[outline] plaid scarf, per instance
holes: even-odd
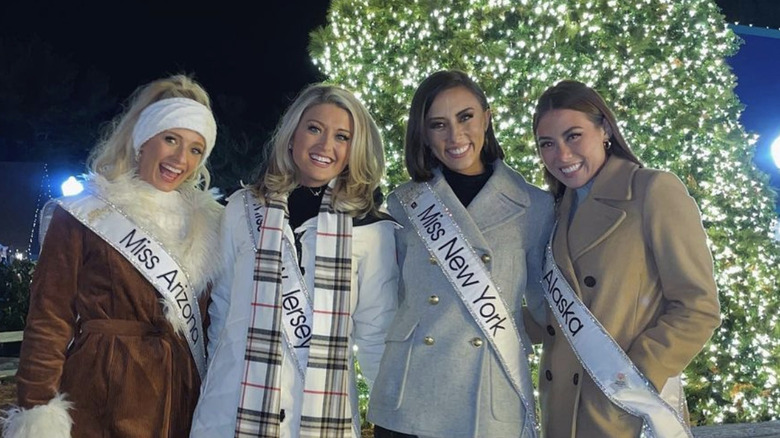
[[[313,329],[305,372],[300,437],[347,437],[352,435],[352,422],[348,392],[350,351],[349,344],[352,226],[351,218],[346,214],[335,211],[332,206],[332,187],[328,186],[322,200],[318,216],[316,242],[313,305]],[[280,387],[284,341],[281,300],[282,288],[282,252],[284,248],[284,231],[288,221],[286,196],[276,199],[267,199],[257,247],[254,275],[254,291],[252,318],[248,329],[242,390],[237,413],[235,437],[262,437],[275,438],[280,435],[280,393],[288,389]]]

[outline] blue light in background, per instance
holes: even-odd
[[[780,168],[780,136],[778,136],[773,142],[771,146],[771,154],[775,165],[779,170]]]
[[[83,187],[82,183],[77,180],[74,176],[70,176],[66,181],[62,183],[61,188],[63,196],[73,196],[78,194],[83,191]]]

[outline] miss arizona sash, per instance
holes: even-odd
[[[578,359],[596,384],[613,403],[632,415],[642,418],[644,422],[643,431],[644,436],[658,438],[692,438],[692,434],[681,415],[683,402],[681,381],[679,376],[670,379],[662,390],[663,398],[640,372],[621,348],[581,301],[559,270],[552,256],[552,236],[547,247],[542,281],[545,291],[545,298],[557,322]],[[664,398],[671,401],[678,409],[673,408]]]
[[[533,394],[527,359],[528,355],[521,340],[512,316],[492,279],[475,251],[467,241],[446,207],[427,183],[407,185],[396,190],[398,198],[415,230],[429,251],[436,259],[438,264],[492,347],[524,406],[526,416],[524,426],[526,432],[522,436],[536,437],[535,407],[526,399],[526,394]]]
[[[187,274],[156,239],[129,219],[120,209],[92,193],[86,193],[79,196],[60,198],[54,201],[120,253],[143,275],[168,302],[177,304],[169,308],[188,330],[184,334],[201,378],[205,376],[206,358],[202,332],[202,321],[196,295],[189,281]]]

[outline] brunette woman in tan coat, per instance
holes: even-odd
[[[678,377],[707,341],[720,321],[718,297],[713,274],[713,263],[697,206],[679,179],[672,173],[644,168],[625,142],[613,114],[598,93],[580,82],[564,81],[548,89],[538,101],[533,126],[537,146],[545,167],[545,176],[556,199],[557,226],[547,257],[543,281],[548,307],[548,325],[544,329],[544,353],[539,373],[543,436],[549,438],[638,437],[644,422],[654,437],[690,436],[685,421],[685,400]]]
[[[5,414],[3,437],[187,437],[205,366],[204,338],[199,303],[221,264],[213,256],[218,245],[218,219],[222,209],[206,190],[209,179],[205,163],[215,144],[216,126],[205,90],[186,76],[175,76],[140,87],[90,158],[90,174],[84,194],[55,200],[46,205],[49,216],[41,228],[45,239],[33,279],[30,304],[17,378],[19,407]]]

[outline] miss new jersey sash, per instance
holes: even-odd
[[[169,306],[171,310],[187,329],[184,334],[201,378],[203,378],[206,370],[206,358],[202,330],[202,322],[196,294],[193,290],[186,273],[165,249],[154,237],[133,222],[114,205],[92,193],[85,193],[84,195],[58,199],[54,201],[120,253],[152,284],[159,293],[177,306]]]
[[[650,437],[661,438],[693,437],[681,414],[684,401],[680,377],[671,378],[664,387],[661,396],[636,367],[627,355],[581,301],[561,273],[553,257],[551,237],[547,246],[542,281],[545,291],[545,298],[558,324],[579,360],[593,380],[611,402],[627,412],[644,420],[643,434]],[[673,408],[665,399],[670,401],[677,409]]]
[[[318,214],[315,250],[314,289],[309,301],[293,253],[293,248],[283,235],[288,225],[286,196],[270,197],[262,206],[247,189],[243,193],[248,222],[255,245],[254,291],[251,304],[253,309],[248,328],[244,362],[244,374],[236,417],[235,437],[279,437],[284,418],[281,409],[281,392],[290,390],[281,387],[284,342],[289,347],[304,384],[303,393],[293,395],[302,398],[299,438],[311,438],[360,436],[350,409],[349,393],[349,364],[352,357],[349,350],[350,302],[352,271],[352,219],[347,214],[335,211],[332,205],[333,180],[325,190]]]
[[[398,198],[415,230],[429,251],[436,259],[438,264],[492,347],[524,406],[526,415],[525,428],[528,432],[528,436],[536,436],[535,408],[526,398],[526,394],[532,394],[527,358],[528,354],[520,337],[511,314],[480,258],[462,234],[459,227],[446,207],[427,183],[408,184],[396,190]]]
[[[303,383],[308,362],[309,346],[312,337],[313,307],[311,296],[307,288],[299,267],[294,258],[294,253],[291,243],[283,235],[282,268],[281,282],[282,288],[281,297],[283,336],[288,348],[299,372],[299,378]],[[247,191],[243,193],[249,229],[256,249],[260,248],[260,233],[263,221],[264,208],[250,192]]]

